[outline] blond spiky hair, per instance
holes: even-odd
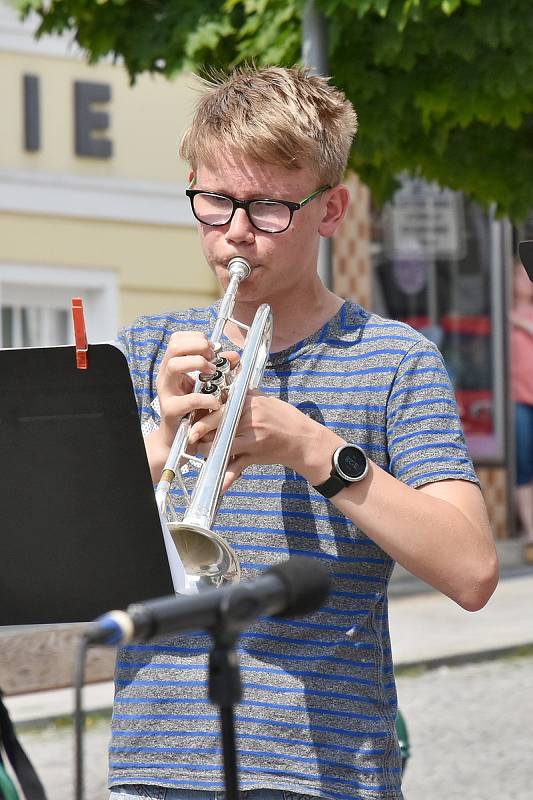
[[[313,167],[319,183],[338,184],[344,175],[352,141],[357,129],[357,117],[352,105],[342,92],[330,84],[327,78],[311,74],[310,70],[296,66],[291,68],[269,67],[257,68],[251,64],[236,68],[231,74],[211,73],[207,79],[202,79],[202,95],[196,107],[192,124],[183,136],[180,147],[180,155],[196,172],[198,165],[213,166],[226,149],[238,152],[260,163],[277,165],[290,169],[297,169],[307,165]]]

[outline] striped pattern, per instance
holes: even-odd
[[[302,554],[329,567],[333,589],[325,607],[311,617],[295,620],[261,619],[240,638],[240,653],[245,695],[237,710],[241,788],[277,788],[339,800],[398,800],[401,796],[399,755],[395,737],[396,698],[388,630],[386,588],[393,565],[389,557],[292,470],[276,465],[251,467],[224,497],[216,524],[239,555],[245,579],[289,555]],[[347,300],[337,315],[312,337],[270,358],[263,382],[263,392],[282,398],[347,439],[359,443],[374,461],[412,486],[452,477],[476,481],[463,439],[452,390],[440,355],[433,345],[407,326],[381,319]],[[145,783],[185,788],[222,790],[217,710],[206,702],[206,655],[210,642],[202,631],[189,635],[124,648],[118,656],[110,763],[112,784]],[[211,329],[217,308],[191,310],[183,314],[140,319],[120,336],[128,356],[143,422],[158,420],[152,404],[158,367],[171,333],[176,330]],[[183,499],[177,489],[173,497],[178,511],[183,510]]]

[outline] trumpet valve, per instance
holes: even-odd
[[[202,384],[200,391],[203,394],[211,395],[220,398],[225,387],[225,377],[222,372],[217,370],[215,373],[202,373],[197,377]]]
[[[220,356],[213,362],[216,369],[218,371],[225,375],[231,371],[231,366],[229,361],[227,358]]]
[[[221,398],[223,393],[223,387],[213,384],[206,384],[201,388],[200,393],[213,396],[217,398]]]
[[[199,381],[206,386],[212,385],[219,386],[223,385],[225,381],[225,375],[219,370],[217,370],[213,373],[200,373],[198,377]]]

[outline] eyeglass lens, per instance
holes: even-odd
[[[275,201],[259,200],[251,202],[248,208],[249,218],[256,227],[267,232],[278,232],[287,228],[290,222],[290,209],[281,203]],[[222,225],[227,223],[232,215],[233,205],[231,199],[217,195],[200,193],[195,195],[193,201],[195,214],[200,221],[209,225]]]

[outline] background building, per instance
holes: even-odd
[[[0,138],[0,298],[2,310],[1,346],[60,343],[70,336],[70,298],[80,294],[85,301],[89,339],[97,341],[114,337],[117,327],[139,314],[209,301],[216,295],[216,284],[203,264],[184,191],[187,174],[177,155],[178,140],[187,122],[194,96],[191,79],[184,77],[172,83],[157,77],[143,77],[132,88],[122,67],[109,64],[88,67],[79,51],[63,37],[46,37],[37,43],[34,38],[35,21],[22,22],[4,0],[0,1],[0,95],[2,99]]]
[[[113,339],[118,327],[140,314],[209,303],[217,296],[217,287],[201,255],[190,209],[184,194],[188,175],[177,154],[179,139],[189,120],[194,98],[193,79],[184,75],[172,83],[160,77],[142,76],[132,88],[122,67],[108,63],[90,67],[65,36],[34,40],[35,19],[22,23],[5,0],[0,0],[0,94],[3,102],[0,133],[0,346],[52,345],[71,341],[70,298],[80,295],[84,300],[90,342]],[[506,292],[512,249],[510,224],[494,218],[456,193],[407,179],[385,210],[372,210],[368,189],[351,177],[352,206],[333,246],[333,290],[385,315],[403,319],[424,332],[440,346],[456,390],[468,442],[483,485],[496,537],[507,538],[513,530],[513,513],[509,500],[514,479],[506,369]]]

